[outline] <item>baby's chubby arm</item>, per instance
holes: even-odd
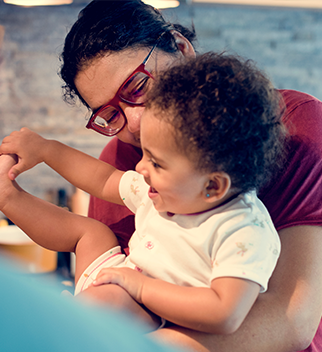
[[[9,172],[10,179],[13,180],[21,173],[33,167],[42,162],[44,162],[72,184],[90,194],[97,197],[119,204],[123,204],[118,191],[118,184],[123,173],[110,165],[72,148],[57,141],[45,139],[36,133],[27,128],[23,128],[19,131],[13,132],[8,136],[3,139],[0,149],[0,154],[16,154],[18,157],[18,163],[11,168]]]
[[[224,277],[213,280],[210,287],[184,287],[176,285],[160,280],[148,277],[139,272],[132,269],[123,267],[124,268],[106,268],[101,270],[93,283],[94,286],[109,284],[116,284],[124,288],[138,303],[142,304],[157,315],[180,326],[203,332],[217,334],[229,334],[235,332],[242,323],[258,296],[260,288],[258,284],[248,280],[231,277]]]

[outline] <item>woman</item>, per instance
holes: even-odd
[[[258,299],[244,323],[236,333],[226,336],[212,335],[194,332],[177,326],[171,326],[154,333],[155,337],[199,351],[297,351],[305,349],[313,338],[320,321],[322,309],[322,268],[320,264],[320,254],[322,250],[322,186],[322,141],[320,137],[322,130],[322,103],[310,96],[295,91],[281,91],[285,106],[284,122],[293,136],[289,151],[288,161],[283,173],[268,186],[260,192],[259,196],[269,210],[280,236],[282,247],[281,256],[267,292]],[[123,170],[134,169],[141,156],[139,129],[145,94],[155,75],[168,66],[195,55],[192,43],[195,38],[194,33],[181,26],[167,23],[157,11],[139,1],[93,1],[81,13],[79,18],[67,36],[62,56],[63,64],[60,74],[65,81],[65,99],[77,97],[94,112],[87,126],[101,133],[106,119],[110,122],[107,135],[117,135],[103,150],[100,158]],[[134,229],[132,214],[92,197],[88,215],[105,223],[117,234],[120,243],[125,250],[128,240]],[[322,334],[319,330],[308,350],[317,352],[322,344]],[[100,300],[104,300],[104,286],[99,286],[86,291]]]
[[[12,152],[19,156],[19,164],[0,156],[0,209],[38,244],[52,250],[74,251],[76,256],[75,277],[75,296],[91,286],[105,285],[105,297],[120,288],[125,301],[120,307],[143,319],[151,331],[159,328],[162,319],[198,331],[226,334],[238,329],[260,293],[266,292],[268,281],[276,265],[280,251],[279,236],[266,209],[253,191],[268,178],[278,159],[283,160],[285,127],[281,124],[280,96],[266,77],[248,61],[244,62],[233,56],[207,53],[170,68],[158,77],[150,91],[141,120],[141,141],[143,156],[135,171],[121,172],[110,165],[53,140],[47,140],[25,128],[5,138],[0,147],[0,152]],[[136,229],[130,240],[130,252],[126,259],[110,229],[97,220],[79,216],[29,195],[9,180],[8,174],[13,175],[18,164],[32,166],[43,161],[74,185],[105,200],[129,207],[135,214]],[[33,221],[29,211],[37,215],[38,222]],[[114,298],[108,302],[115,305]]]

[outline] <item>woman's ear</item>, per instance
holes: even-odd
[[[208,183],[205,188],[205,193],[204,197],[208,202],[212,202],[220,200],[224,198],[227,194],[231,188],[231,180],[229,175],[223,172],[214,172],[209,175],[209,179]]]
[[[189,58],[191,57],[192,58],[196,57],[196,54],[194,49],[192,45],[189,40],[182,35],[182,34],[175,30],[174,30],[170,32],[172,33],[172,34],[175,39],[176,44],[183,56]]]

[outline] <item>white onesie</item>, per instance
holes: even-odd
[[[85,271],[76,285],[75,294],[85,289],[95,278],[97,274],[103,267],[118,266],[127,266],[139,271],[148,276],[182,286],[209,287],[213,279],[220,277],[236,277],[250,280],[259,284],[263,293],[267,290],[268,281],[276,265],[280,250],[280,240],[268,212],[254,191],[239,195],[223,205],[202,213],[187,215],[160,213],[156,211],[148,195],[149,186],[145,182],[143,176],[134,171],[128,171],[122,177],[119,188],[121,197],[128,208],[135,213],[135,231],[129,243],[130,255],[125,258],[119,247],[112,249],[111,259],[108,251],[96,260]]]

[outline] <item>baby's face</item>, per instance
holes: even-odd
[[[208,182],[208,175],[197,170],[194,165],[185,154],[179,151],[174,139],[173,128],[170,124],[155,117],[152,109],[145,109],[141,121],[141,142],[143,153],[143,157],[135,169],[144,176],[145,180],[150,187],[149,196],[153,202],[156,209],[160,212],[167,212],[183,214],[188,214],[200,212],[205,210],[204,198],[205,188]]]

